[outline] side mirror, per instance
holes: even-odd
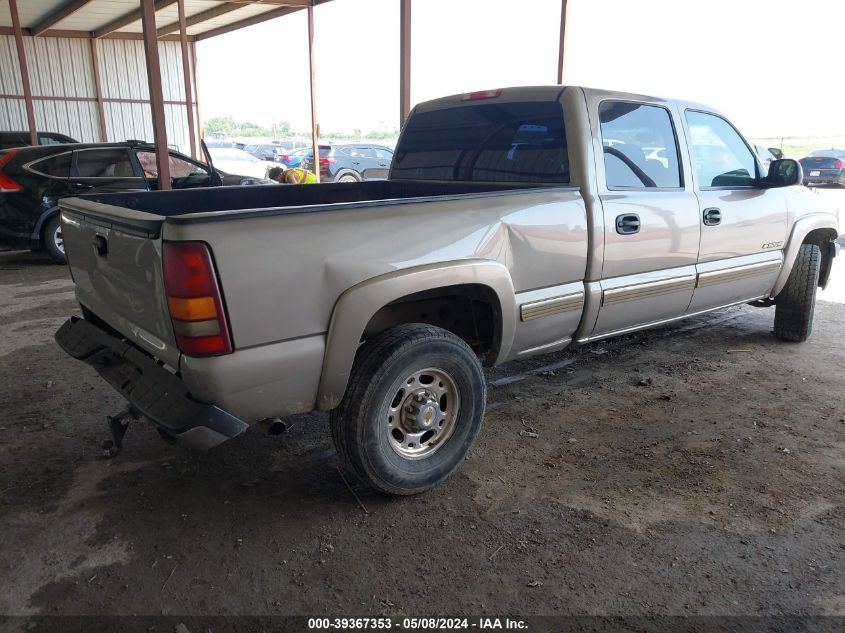
[[[778,159],[771,162],[767,176],[760,181],[763,188],[772,188],[792,186],[803,183],[803,171],[800,163],[792,159]]]

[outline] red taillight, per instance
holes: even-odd
[[[494,90],[488,90],[471,92],[463,95],[461,98],[462,101],[470,101],[488,99],[495,98],[499,97],[502,93],[502,89],[498,89]]]
[[[0,153],[0,192],[7,193],[23,191],[22,185],[12,179],[4,173],[4,167],[13,159],[17,152],[15,149],[4,153]]]
[[[835,166],[836,169],[842,169],[843,167],[843,161],[841,160],[837,160],[837,162]]]
[[[322,164],[331,164],[336,163],[336,159],[332,157],[320,157],[319,159],[319,163]]]
[[[178,346],[183,353],[194,356],[218,355],[232,353],[232,347],[228,325],[210,251],[207,245],[201,242],[163,242],[163,271],[169,310]]]
[[[282,155],[281,154],[280,159],[283,162],[291,160],[289,155]]]

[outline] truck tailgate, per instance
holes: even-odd
[[[74,280],[77,298],[82,305],[137,345],[174,368],[178,366],[180,353],[177,347],[167,302],[162,271],[162,249],[161,228],[165,217],[153,214],[76,198],[68,198],[60,201],[63,236],[68,263]]]

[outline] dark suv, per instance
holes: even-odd
[[[257,143],[253,144],[249,144],[244,146],[243,150],[248,153],[261,160],[273,162],[280,162],[281,147],[270,143]]]
[[[364,180],[386,179],[393,156],[393,150],[385,146],[368,144],[334,144],[319,146],[319,165],[321,182],[358,182]],[[307,152],[303,158],[301,166],[306,169],[314,171],[314,164],[313,152]]]
[[[60,198],[85,194],[135,190],[144,191],[158,189],[155,148],[151,145],[137,140],[122,143],[73,144],[23,147],[0,151],[0,246],[45,249],[56,262],[63,263],[65,259],[57,202]],[[227,185],[266,184],[272,182],[212,172],[208,166],[175,151],[169,151],[172,189]]]
[[[31,141],[30,134],[28,131],[0,131],[0,150],[20,147],[29,146]],[[68,136],[62,134],[51,132],[37,132],[38,144],[42,146],[49,145],[77,143],[77,141]]]

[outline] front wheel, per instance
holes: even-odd
[[[389,494],[406,495],[420,493],[444,481],[464,460],[482,425],[486,396],[484,379],[479,360],[465,342],[446,330],[423,324],[407,324],[390,329],[362,347],[356,359],[344,399],[330,415],[332,435],[340,458],[361,479],[376,489]]]
[[[48,220],[45,225],[43,232],[43,242],[47,252],[54,262],[63,265],[66,261],[65,251],[60,216],[57,214]]]
[[[821,263],[821,250],[816,244],[802,244],[800,248],[786,284],[775,299],[776,305],[774,328],[775,336],[781,340],[793,342],[803,342],[810,336],[812,329],[816,295],[819,279]]]

